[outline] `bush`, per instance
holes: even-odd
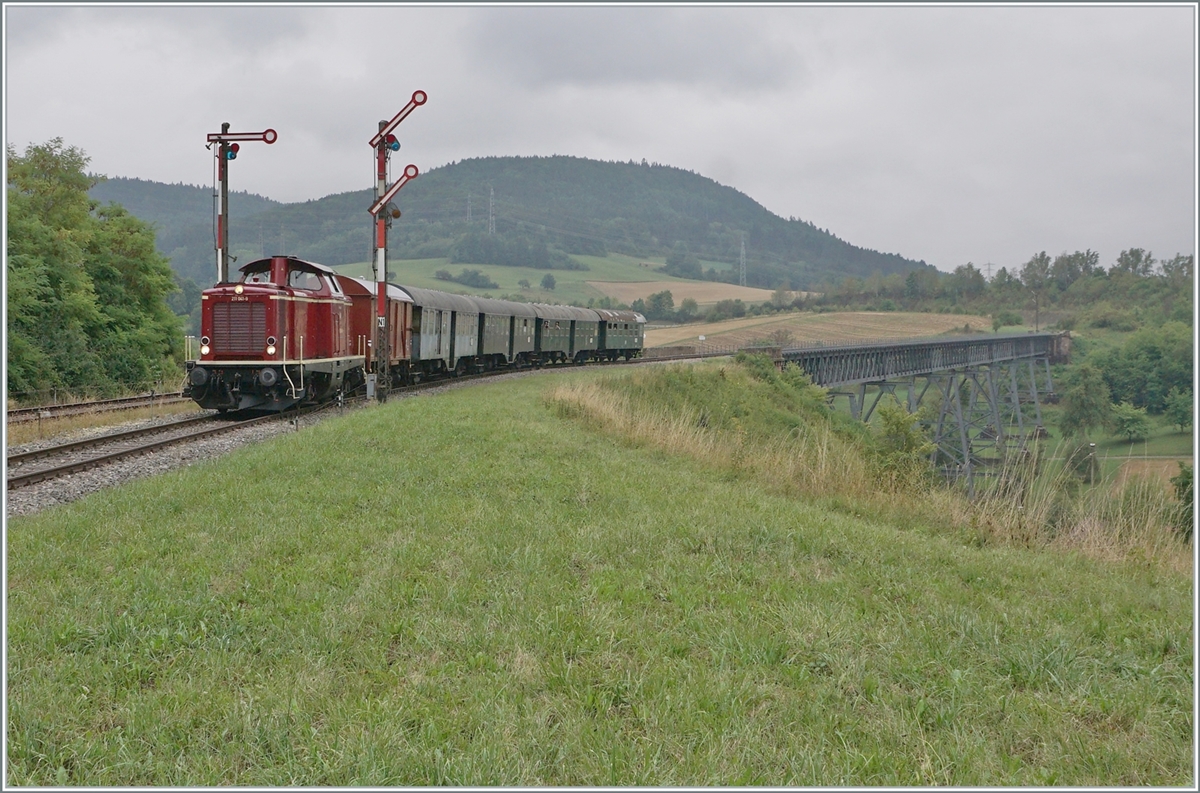
[[[1190,542],[1193,535],[1194,520],[1193,501],[1193,476],[1194,466],[1179,462],[1180,472],[1177,476],[1170,479],[1175,489],[1175,494],[1180,503],[1176,515],[1176,525],[1184,540]]]

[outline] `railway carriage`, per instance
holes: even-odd
[[[591,309],[554,305],[532,304],[537,316],[535,335],[539,362],[560,363],[570,360],[580,363],[592,357],[599,346],[599,315]]]
[[[600,340],[598,357],[614,360],[622,356],[627,360],[641,355],[644,342],[645,317],[636,312],[628,310],[594,309],[600,318]]]
[[[377,315],[377,283],[339,275],[337,279],[345,294],[351,298],[350,340],[353,347],[363,355],[365,371],[376,371],[376,356],[373,349]],[[407,382],[411,347],[412,298],[397,286],[389,284],[386,293],[388,309],[389,349],[389,372],[392,379],[400,383]]]
[[[471,297],[479,312],[479,340],[477,346],[481,368],[491,369],[512,364],[528,363],[531,355],[536,350],[531,327],[538,317],[532,305],[488,298]]]
[[[461,374],[474,369],[478,352],[478,333],[479,311],[472,298],[426,289],[402,286],[401,290],[412,299],[412,342],[409,359],[410,376],[414,378],[442,373]]]

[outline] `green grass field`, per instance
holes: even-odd
[[[749,477],[598,434],[546,405],[548,388],[605,373],[581,370],[490,384],[376,406],[208,462],[102,493],[8,524],[8,785],[961,785],[1193,785],[1192,580],[1143,562],[1101,563],[1076,554],[972,543],[911,522],[893,525],[780,494]]]
[[[446,258],[411,260],[389,260],[389,273],[396,274],[392,280],[396,283],[457,293],[498,297],[503,294],[522,295],[532,301],[578,305],[586,305],[588,299],[600,299],[604,294],[585,283],[589,281],[688,281],[654,271],[665,262],[662,258],[636,258],[614,253],[603,257],[578,255],[571,257],[589,266],[590,270],[540,270],[532,268],[491,265],[450,264]],[[457,276],[464,269],[477,269],[499,284],[499,289],[484,290],[434,278],[436,270],[446,270]],[[363,262],[334,268],[348,275],[368,279],[372,277],[371,263]],[[540,283],[547,273],[552,274],[556,281],[555,290],[541,290]],[[703,261],[704,268],[729,269],[729,264]],[[524,278],[532,285],[530,289],[523,291],[517,283]]]

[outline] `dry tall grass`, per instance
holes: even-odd
[[[546,396],[561,416],[577,419],[601,431],[671,454],[683,455],[716,467],[754,478],[774,492],[815,499],[905,526],[918,524],[962,532],[976,541],[1076,551],[1103,560],[1145,562],[1184,572],[1192,570],[1191,546],[1181,541],[1172,523],[1178,505],[1160,482],[1134,478],[1124,483],[1106,482],[1097,487],[1081,488],[1068,468],[1044,471],[1035,458],[1002,471],[993,486],[980,488],[980,494],[972,501],[959,489],[947,486],[913,487],[911,479],[889,477],[862,446],[838,436],[827,423],[813,422],[802,425],[789,437],[765,441],[737,432],[706,427],[703,409],[695,406],[677,412],[632,400],[600,381],[563,383]]]

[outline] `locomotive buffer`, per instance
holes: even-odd
[[[400,145],[393,131],[414,109],[427,101],[427,93],[418,89],[413,94],[408,104],[388,122],[380,121],[378,133],[368,143],[375,150],[376,174],[375,201],[368,210],[374,219],[374,255],[372,264],[377,285],[376,297],[377,315],[376,340],[374,347],[375,373],[367,375],[367,390],[369,399],[376,390],[379,401],[385,401],[390,380],[388,363],[390,358],[388,317],[386,312],[387,278],[387,231],[393,219],[399,218],[401,213],[391,200],[405,184],[418,176],[419,170],[413,163],[406,166],[402,176],[389,188],[387,184],[387,163],[391,152],[399,150]]]

